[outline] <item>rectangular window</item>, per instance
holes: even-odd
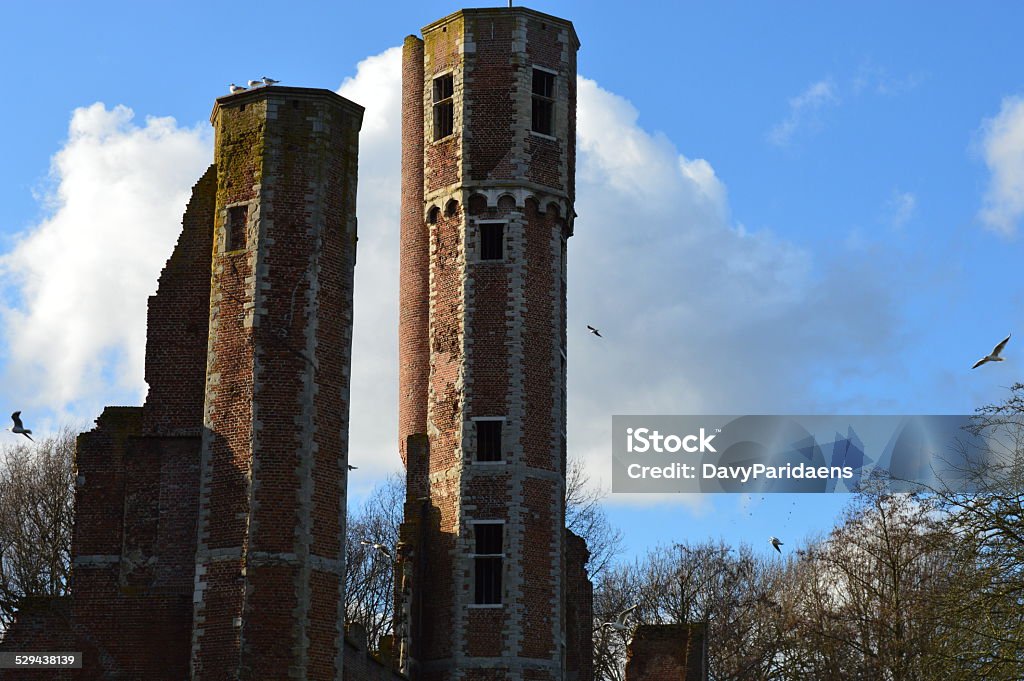
[[[554,103],[554,74],[537,69],[533,69],[532,91],[533,95],[532,116],[532,130],[545,135],[553,135]]]
[[[481,260],[503,260],[504,223],[486,223],[480,225],[481,244],[480,255]]]
[[[475,543],[475,604],[501,604],[502,598],[503,527],[501,523],[488,523],[474,523]]]
[[[246,246],[246,230],[248,206],[236,206],[228,208],[228,217],[226,230],[225,251],[228,252],[244,249]]]
[[[503,420],[476,420],[477,451],[477,461],[502,461],[502,432]]]
[[[454,83],[452,74],[447,74],[433,79],[433,106],[434,128],[434,141],[439,140],[452,134],[454,129],[454,112],[453,101]]]

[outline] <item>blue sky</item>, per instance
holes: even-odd
[[[1005,363],[971,371],[971,364],[1024,320],[1020,230],[1024,206],[1024,49],[1018,35],[1024,9],[1008,3],[691,3],[546,2],[527,6],[572,20],[581,39],[579,218],[570,249],[570,445],[596,477],[609,477],[610,416],[615,413],[964,413],[1006,395],[1004,387],[1022,378],[1017,338],[1008,345]],[[139,404],[146,300],[173,245],[189,188],[211,159],[208,114],[229,83],[269,75],[289,85],[334,88],[367,107],[361,150],[352,456],[363,477],[353,480],[356,497],[398,464],[394,446],[394,386],[398,139],[396,51],[404,36],[460,7],[439,2],[309,3],[288,12],[282,3],[65,3],[0,4],[0,58],[5,65],[0,164],[0,316],[0,404],[22,409],[36,430],[92,420],[103,404]],[[843,498],[628,498],[615,495],[608,506],[635,552],[655,543],[718,536],[763,545],[771,533],[793,544],[808,533],[828,529]],[[587,322],[603,329],[603,341],[585,334]]]

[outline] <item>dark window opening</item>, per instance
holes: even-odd
[[[503,259],[504,228],[504,223],[489,223],[480,225],[481,245],[480,256],[481,260],[499,260]]]
[[[246,248],[246,229],[248,206],[236,206],[228,209],[228,219],[225,250],[230,252]]]
[[[545,135],[553,135],[554,93],[554,74],[534,68],[532,88],[533,97],[532,114],[532,130]]]
[[[454,127],[454,112],[453,99],[454,83],[452,74],[447,74],[434,79],[433,86],[434,141],[439,140],[453,133]]]
[[[499,420],[481,420],[476,422],[477,450],[477,461],[502,461],[502,430],[503,422]]]
[[[475,539],[475,604],[501,604],[502,600],[503,525],[499,523],[479,523],[474,525]]]

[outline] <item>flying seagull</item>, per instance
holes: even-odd
[[[249,80],[247,85],[251,88],[253,88],[264,85],[264,83],[260,80]]]
[[[276,84],[280,82],[279,80],[275,80],[265,76],[261,78],[264,85],[269,86]]]
[[[349,471],[355,470],[359,468],[358,467],[350,464],[347,465]]]
[[[382,544],[365,540],[361,540],[360,542],[362,545],[369,546],[376,550],[389,559],[391,559],[392,555],[386,546]]]
[[[628,630],[628,628],[625,624],[625,620],[629,613],[637,608],[639,604],[636,604],[619,613],[614,621],[606,622],[601,625],[603,628],[607,627],[619,632]]]
[[[997,362],[1004,361],[1004,358],[1000,356],[1000,354],[1010,339],[1012,333],[994,347],[990,354],[978,360],[972,367],[972,369],[976,368],[988,362],[992,361]]]
[[[34,442],[33,438],[31,438],[31,432],[33,431],[24,428],[23,423],[20,417],[22,411],[17,411],[12,414],[13,425],[7,429],[14,434],[21,434],[28,438],[29,440]]]
[[[594,335],[598,337],[603,337],[597,328],[587,325],[587,329]]]
[[[770,542],[777,552],[781,553],[780,546],[784,544],[777,538],[771,535]]]
[[[233,94],[241,92],[247,90],[247,88],[243,86],[239,86],[233,83],[229,85],[230,92]]]

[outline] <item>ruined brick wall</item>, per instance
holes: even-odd
[[[271,86],[220,99],[214,111],[218,182],[202,466],[201,470],[192,665],[194,678],[334,678],[342,671],[344,534],[353,271],[356,239],[355,208],[357,144],[363,109],[328,91]]]
[[[565,244],[572,231],[575,112],[575,55],[579,44],[570,22],[518,7],[461,11],[423,28],[423,44],[406,42],[406,75],[416,74],[409,62],[422,50],[421,106],[406,105],[405,116],[422,110],[423,185],[420,215],[429,237],[429,367],[426,422],[429,491],[421,507],[410,501],[403,540],[416,544],[412,584],[405,606],[409,613],[415,679],[556,679],[566,674],[564,526],[565,444]],[[493,605],[475,603],[474,527],[482,521],[502,524],[502,603]],[[533,67],[543,68],[555,78],[552,135],[531,132]],[[452,76],[453,134],[436,139],[435,78]],[[478,419],[501,420],[501,461],[476,461]],[[495,260],[482,256],[482,224],[502,224],[502,257]],[[419,234],[403,223],[403,252],[414,247],[405,235]],[[416,356],[402,354],[401,366],[414,366]],[[402,101],[414,98],[407,85]]]
[[[145,376],[149,389],[143,413],[143,433],[155,435],[179,435],[198,436],[201,431],[205,386],[210,295],[210,263],[217,182],[216,166],[211,165],[194,187],[182,221],[183,228],[173,252],[161,273],[156,294],[148,300]]]
[[[700,624],[666,624],[662,625],[638,625],[627,648],[626,681],[707,681],[706,625]]]
[[[345,659],[343,681],[401,681],[406,678],[395,672],[389,660],[377,658],[368,651],[365,630],[361,625],[350,623],[345,639],[344,652]]]
[[[157,294],[150,298],[145,375],[150,386],[145,407],[107,407],[98,419],[95,428],[79,437],[76,450],[76,515],[72,543],[71,599],[49,607],[19,612],[17,636],[5,642],[16,646],[19,640],[33,650],[82,650],[85,654],[84,669],[73,678],[129,678],[180,679],[188,675],[196,533],[201,416],[206,359],[211,247],[216,173],[211,167],[196,184],[184,215],[182,233],[160,279]],[[67,645],[54,648],[58,634]]]
[[[362,108],[329,91],[274,87],[219,100],[212,117],[217,128],[216,161],[195,186],[183,220],[183,230],[149,305],[146,377],[151,387],[144,407],[108,407],[77,445],[76,519],[72,542],[72,599],[24,611],[5,643],[37,650],[83,650],[85,670],[46,678],[164,679],[201,678],[340,679],[344,660],[344,547],[353,270],[356,238],[355,206],[357,147]]]
[[[593,681],[593,586],[589,578],[586,567],[590,556],[585,540],[566,529],[566,546],[565,563],[566,572],[564,596],[566,624],[566,681]]]
[[[17,619],[0,640],[0,652],[83,652],[83,659],[94,661],[81,669],[65,670],[24,669],[20,670],[0,669],[0,679],[16,681],[61,681],[78,678],[83,681],[98,681],[104,678],[104,671],[94,662],[99,656],[98,648],[76,632],[71,616],[71,599],[67,597],[55,598],[33,598],[22,601],[18,611]]]

